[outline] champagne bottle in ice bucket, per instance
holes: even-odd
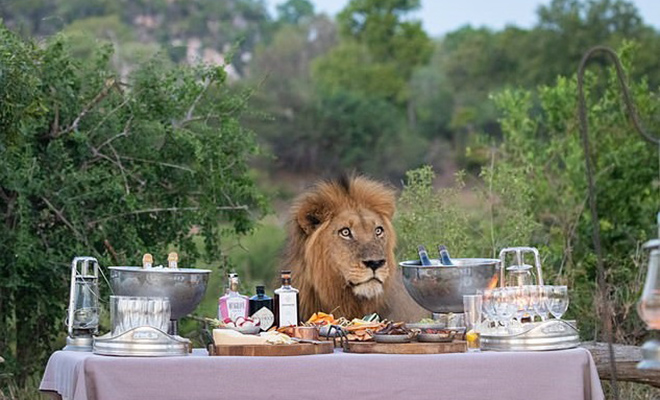
[[[454,265],[452,261],[451,260],[449,253],[446,246],[442,245],[439,245],[438,248],[439,253],[439,257],[441,265],[450,266]]]
[[[419,245],[418,248],[418,252],[420,259],[421,265],[426,266],[431,266],[432,264],[427,251],[424,245]]]

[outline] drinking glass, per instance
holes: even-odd
[[[533,286],[531,292],[531,304],[537,316],[538,314],[542,322],[546,320],[548,316],[549,312],[548,306],[547,297],[548,286]]]
[[[464,314],[464,318],[466,329],[466,338],[468,349],[468,351],[479,351],[480,344],[479,337],[479,333],[476,328],[480,324],[482,315],[483,301],[482,295],[463,295]]]
[[[548,286],[547,293],[547,303],[549,312],[557,319],[560,319],[562,315],[566,312],[569,302],[567,286]]]
[[[111,315],[112,335],[115,336],[137,327],[146,326],[151,326],[167,333],[169,321],[171,314],[171,306],[168,298],[154,297],[110,296],[110,309]]]
[[[482,294],[482,312],[484,316],[486,326],[490,326],[492,322],[496,322],[496,320],[493,305],[492,297],[492,293],[493,289],[486,289],[481,291],[477,291],[477,294]]]
[[[483,303],[483,299],[482,295],[463,295],[464,314],[465,324],[467,329],[472,329],[481,322]]]
[[[494,310],[499,321],[507,328],[517,311],[517,305],[515,302],[515,291],[510,288],[505,287],[494,290],[493,293]]]

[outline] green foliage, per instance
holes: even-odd
[[[345,38],[354,38],[357,42],[365,45],[369,52],[377,63],[392,63],[405,82],[411,75],[414,67],[426,63],[431,54],[432,46],[427,34],[422,30],[420,22],[404,19],[404,15],[420,8],[420,0],[352,0],[338,16],[340,31]]]
[[[68,290],[69,263],[74,255],[93,255],[104,265],[138,265],[142,252],[154,253],[158,263],[173,245],[181,254],[182,264],[191,265],[200,254],[190,233],[195,226],[204,238],[205,259],[221,259],[221,221],[236,234],[250,233],[254,219],[265,211],[265,201],[248,173],[247,161],[257,150],[253,134],[238,121],[246,106],[247,97],[230,95],[225,85],[226,74],[222,66],[172,67],[158,58],[134,69],[128,80],[122,82],[108,65],[113,53],[109,47],[96,48],[93,57],[82,62],[71,56],[66,38],[58,36],[39,47],[0,27],[0,98],[4,99],[0,112],[0,212],[5,229],[0,230],[0,352],[8,361],[0,366],[0,373],[11,373],[20,384],[40,366],[61,331]]]
[[[376,97],[388,101],[395,102],[403,91],[406,86],[405,76],[400,74],[394,63],[379,63],[373,62],[371,55],[365,47],[356,42],[345,42],[331,50],[325,55],[315,61],[312,71],[312,75],[317,84],[320,91],[333,95],[339,92],[351,91],[359,95]]]
[[[506,165],[523,173],[534,201],[530,204],[534,217],[541,225],[535,241],[543,248],[545,270],[551,281],[567,282],[573,290],[571,316],[577,316],[585,334],[590,337],[598,323],[594,304],[595,258],[593,247],[590,215],[586,210],[587,196],[584,157],[575,116],[577,91],[575,78],[559,78],[554,86],[539,87],[540,111],[534,107],[532,93],[524,90],[506,91],[493,98],[503,115],[501,122],[506,139],[501,147]],[[634,131],[624,110],[619,87],[613,68],[607,68],[605,82],[590,70],[585,78],[592,157],[595,161],[597,201],[608,280],[608,292],[615,305],[615,327],[618,341],[636,343],[642,334],[641,324],[633,310],[642,284],[640,270],[644,263],[639,245],[654,235],[654,216],[659,208],[657,149],[643,141]],[[651,117],[657,114],[660,104],[644,80],[629,82],[641,117],[651,132],[658,132],[658,123]],[[620,53],[628,72],[633,64],[634,46],[624,46]]]
[[[314,5],[308,0],[289,0],[285,2],[277,5],[277,11],[280,22],[288,24],[296,25],[306,18],[310,18],[314,16]]]
[[[528,184],[516,170],[504,164],[494,164],[482,170],[482,183],[477,183],[471,193],[464,190],[463,174],[458,174],[455,187],[435,189],[433,185],[435,175],[430,165],[407,172],[407,180],[397,206],[397,216],[394,222],[398,238],[399,259],[417,259],[417,245],[424,244],[435,255],[439,244],[445,244],[453,257],[496,257],[501,248],[509,246],[524,246],[532,240],[534,232],[538,227],[531,212],[532,197]]]

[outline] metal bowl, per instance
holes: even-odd
[[[434,313],[463,313],[463,295],[474,295],[479,290],[495,287],[498,283],[500,263],[500,259],[476,258],[452,258],[453,266],[441,266],[439,260],[430,260],[437,265],[422,266],[420,260],[404,261],[399,264],[402,271],[404,285],[412,298],[422,307]]]
[[[181,268],[177,269],[161,268],[144,269],[140,267],[123,266],[109,267],[110,273],[110,285],[115,296],[166,297],[170,299],[171,319],[176,320],[192,312],[203,298],[211,271],[202,269],[191,269]]]

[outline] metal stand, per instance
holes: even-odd
[[[187,355],[191,347],[190,340],[174,335],[169,335],[159,329],[149,326],[143,326],[134,328],[115,336],[108,334],[94,339],[94,353],[102,355],[123,356],[145,356],[152,357],[175,356],[182,356]]]
[[[93,349],[93,337],[90,336],[86,337],[80,336],[82,337],[77,337],[73,338],[67,335],[66,342],[66,346],[62,349],[66,351],[70,351],[91,352]]]

